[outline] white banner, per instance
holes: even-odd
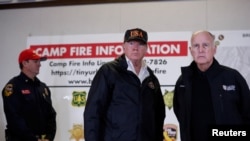
[[[52,92],[52,96],[53,104],[57,112],[57,118],[58,128],[55,141],[84,141],[83,128],[83,113],[87,95],[93,78],[100,66],[104,63],[112,60],[121,54],[122,54],[122,43],[124,34],[98,34],[96,35],[74,35],[52,36],[45,36],[29,37],[27,43],[28,43],[28,47],[36,49],[37,53],[48,56],[48,61],[42,62],[42,66],[38,77],[48,85]],[[179,135],[178,122],[173,112],[172,103],[173,94],[172,92],[176,81],[180,74],[180,67],[189,65],[192,60],[188,49],[191,32],[159,32],[155,33],[148,33],[149,39],[149,48],[145,60],[155,73],[160,82],[166,106],[166,113],[165,124],[172,124],[176,130],[177,135],[173,137],[180,141]],[[212,33],[216,35],[216,41],[219,45],[217,51],[216,57],[220,63],[238,69],[247,80],[250,81],[250,66],[248,54],[250,53],[250,31],[212,31]]]

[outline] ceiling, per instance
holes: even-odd
[[[23,8],[29,8],[40,7],[57,6],[75,5],[84,4],[99,4],[108,3],[112,3],[137,2],[141,2],[158,1],[164,1],[162,0],[0,0],[0,9],[6,9]],[[164,0],[167,1],[179,1],[177,0]]]

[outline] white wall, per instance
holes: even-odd
[[[105,4],[87,5],[56,7],[35,8],[13,9],[0,10],[0,65],[1,67],[0,72],[1,76],[0,87],[4,87],[5,83],[12,77],[18,74],[19,70],[17,60],[19,52],[26,47],[26,41],[28,36],[53,35],[84,34],[117,33],[124,33],[127,28],[141,27],[149,32],[188,31],[192,31],[200,29],[217,30],[250,30],[250,21],[249,17],[250,9],[250,0],[184,0],[182,1],[143,2],[141,3],[127,3]],[[3,109],[1,103],[0,108],[0,133],[0,140],[3,141],[4,139],[5,119]],[[2,98],[0,101],[2,103]]]

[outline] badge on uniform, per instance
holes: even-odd
[[[29,89],[23,89],[25,90],[21,90],[21,92],[24,96],[25,95],[31,94],[31,93]]]
[[[9,96],[13,94],[13,85],[11,84],[7,84],[4,89],[4,96],[8,97]]]
[[[149,82],[148,85],[151,89],[155,89],[154,83],[153,82]]]
[[[48,91],[45,87],[44,90],[43,96],[45,99],[47,95],[48,97]]]

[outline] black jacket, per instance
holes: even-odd
[[[46,134],[46,138],[53,141],[56,131],[56,112],[52,106],[51,95],[49,88],[42,82],[36,77],[34,81],[30,79],[24,74],[20,72],[20,75],[13,78],[8,82],[2,92],[3,101],[4,107],[4,111],[6,116],[7,124],[7,131],[6,129],[7,138],[11,141],[37,141],[38,136]]]
[[[236,70],[219,64],[215,58],[212,65],[209,69],[207,73],[207,77],[211,93],[212,101],[213,108],[215,116],[215,121],[217,125],[231,125],[250,124],[250,93],[248,85],[246,81],[238,71]],[[192,84],[193,72],[196,65],[193,61],[188,67],[182,67],[181,70],[182,74],[177,81],[175,86],[174,95],[174,112],[179,122],[180,127],[181,141],[190,141],[190,136],[191,106],[192,88]]]
[[[150,69],[148,68],[150,75],[141,83],[138,77],[132,72],[127,70],[128,66],[124,54],[121,57],[111,62],[104,64],[98,71],[94,79],[89,92],[84,114],[84,129],[85,141],[163,141],[163,127],[165,115],[165,107],[161,90],[158,80]]]

